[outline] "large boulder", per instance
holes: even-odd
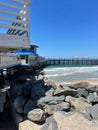
[[[18,113],[23,113],[23,108],[27,100],[27,99],[21,96],[19,96],[14,100],[13,105],[15,109]]]
[[[55,113],[57,111],[68,111],[70,108],[70,104],[66,102],[62,102],[62,103],[55,105],[47,105],[44,107],[44,111],[49,115],[51,115]]]
[[[20,123],[19,124],[19,130],[40,130],[43,125],[40,125],[36,124],[33,122],[29,120],[26,120]]]
[[[41,97],[45,96],[45,92],[44,87],[41,81],[37,81],[39,82],[34,83],[33,87],[31,89],[31,98],[35,99],[36,100],[40,98]]]
[[[46,115],[44,111],[38,108],[39,109],[35,109],[33,110],[28,112],[27,116],[29,120],[37,122],[41,122],[45,121],[46,117]]]
[[[56,97],[50,96],[47,96],[43,97],[39,99],[37,104],[39,107],[43,107],[48,104],[49,105],[55,105],[59,103],[63,102],[65,97],[63,96],[54,96]]]
[[[31,87],[29,83],[28,84],[24,84],[22,88],[22,95],[27,98],[30,98],[31,91]]]
[[[77,94],[77,91],[68,87],[69,86],[62,87],[64,86],[61,86],[59,87],[55,90],[53,95],[56,96],[60,96],[62,95],[69,96],[67,95],[74,96]]]
[[[79,88],[89,89],[90,85],[88,82],[78,82],[80,83],[75,83],[74,86],[74,88],[78,89]]]
[[[4,108],[4,104],[6,100],[6,92],[0,92],[0,113],[3,112]]]
[[[83,88],[79,88],[77,89],[77,93],[76,97],[82,97],[87,98],[89,94],[87,90]]]
[[[10,93],[11,95],[12,100],[14,100],[17,96],[21,96],[22,94],[22,85],[16,84],[15,83],[11,85]]]
[[[72,96],[67,96],[65,100],[71,104],[71,105],[77,112],[86,113],[87,111],[91,106],[86,100],[87,99],[81,98],[83,97],[78,98],[70,97]]]
[[[25,104],[24,109],[24,114],[26,114],[30,111],[36,108],[37,106],[36,101],[32,99],[28,100],[29,101]]]
[[[98,127],[98,119],[94,119],[96,120],[92,120],[92,123],[97,126],[95,127]]]
[[[15,114],[15,118],[18,123],[22,122],[24,120],[21,114],[20,114],[16,112]]]
[[[98,103],[98,96],[96,92],[92,92],[94,93],[90,93],[87,98],[87,101],[90,103]]]
[[[57,87],[56,83],[54,83],[54,82],[49,80],[45,80],[46,85],[54,88],[55,90]]]
[[[54,115],[46,119],[46,123],[45,124],[41,129],[42,130],[98,130],[98,126],[97,128],[92,122],[87,119],[81,114],[77,113],[77,112],[72,114],[72,113],[56,112]]]
[[[92,86],[88,89],[89,93],[97,92],[96,91],[96,86]]]
[[[45,94],[47,96],[52,96],[54,92],[54,88],[50,88]]]
[[[98,119],[98,104],[97,104],[93,106],[89,109],[89,112],[90,114],[93,119]]]

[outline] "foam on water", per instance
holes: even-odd
[[[69,67],[61,66],[63,67],[52,66],[54,67],[45,68],[45,76],[52,80],[57,82],[59,79],[59,83],[60,81],[63,82],[63,80],[66,81],[71,81],[80,80],[93,79],[97,79],[98,77],[98,66],[89,66],[75,67]]]

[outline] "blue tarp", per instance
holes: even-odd
[[[37,54],[32,50],[17,50],[17,54],[21,56],[28,55],[38,56],[38,54]]]

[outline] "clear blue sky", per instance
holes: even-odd
[[[98,0],[32,0],[31,11],[31,42],[35,43],[39,46],[38,53],[43,56],[50,57],[65,57],[80,56],[98,57]]]

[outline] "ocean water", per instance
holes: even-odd
[[[46,77],[51,80],[55,82],[68,82],[72,81],[85,80],[89,80],[98,79],[98,66],[70,66],[58,65],[60,66],[52,65],[54,66],[49,66],[44,69],[45,74],[45,78]]]

